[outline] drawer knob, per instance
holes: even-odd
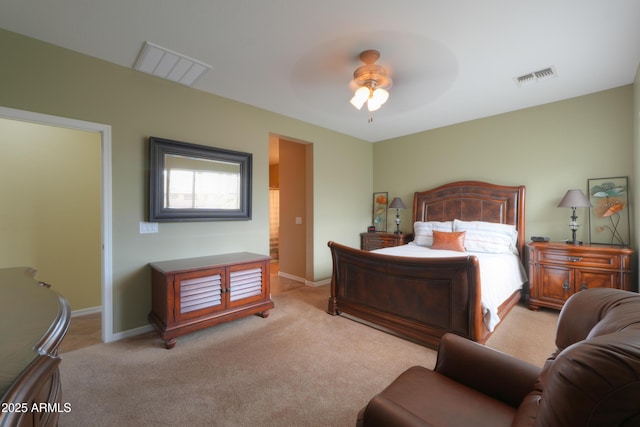
[[[569,255],[568,260],[571,262],[578,262],[582,260],[582,257],[570,256]]]
[[[589,288],[588,287],[586,283],[587,282],[582,282],[581,286],[581,290],[585,290]]]
[[[570,290],[570,286],[568,282],[566,280],[562,285],[562,287],[564,290],[566,292]]]

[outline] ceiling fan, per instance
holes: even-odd
[[[380,57],[380,52],[376,50],[366,50],[359,54],[360,60],[365,64],[360,66],[354,71],[351,85],[355,92],[350,102],[354,107],[360,110],[366,101],[369,112],[376,111],[388,100],[389,96],[388,90],[392,84],[392,80],[389,76],[386,69],[376,63]]]

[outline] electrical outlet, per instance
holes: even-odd
[[[144,222],[140,222],[139,225],[139,233],[141,234],[158,233],[158,223]]]
[[[302,223],[302,217],[295,217],[295,224],[297,225],[301,225]]]

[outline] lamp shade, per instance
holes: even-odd
[[[365,102],[366,102],[370,95],[370,90],[368,87],[362,86],[355,93],[353,97],[350,101],[352,105],[358,109],[361,109]]]
[[[367,102],[369,111],[376,111],[386,102],[389,97],[389,92],[382,88],[376,88],[372,93],[370,97]]]
[[[398,209],[406,209],[406,208],[403,202],[400,197],[395,197],[389,206],[389,208]]]
[[[581,190],[577,189],[572,189],[567,191],[565,195],[558,205],[558,207],[580,208],[587,207],[593,207],[588,199]]]

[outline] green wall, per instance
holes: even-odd
[[[477,180],[506,185],[526,185],[526,236],[543,235],[555,240],[563,240],[570,237],[569,225],[570,209],[556,207],[568,189],[578,188],[587,193],[587,179],[592,178],[628,176],[633,193],[633,85],[621,87],[580,97],[454,125],[374,144],[374,191],[389,191],[389,197],[401,196],[408,208],[413,199],[413,193],[455,180]],[[580,240],[588,241],[588,210],[578,209],[578,221],[581,225],[577,235]],[[411,208],[401,213],[402,228],[406,233],[411,231]]]
[[[38,268],[37,279],[52,285],[68,299],[72,310],[101,306],[100,191],[100,138],[99,134],[0,118],[0,207],[0,267],[31,266]]]
[[[150,275],[147,264],[154,261],[241,251],[269,254],[268,213],[268,154],[270,133],[313,144],[313,239],[306,251],[313,257],[313,272],[307,272],[307,280],[319,281],[330,277],[331,263],[327,241],[335,240],[354,245],[358,244],[358,233],[369,222],[373,156],[371,144],[348,136],[186,87],[0,29],[0,51],[4,52],[0,72],[0,106],[111,125],[112,131],[113,243],[113,271],[114,333],[120,332],[148,324],[146,318],[150,308]],[[139,222],[147,219],[148,136],[155,136],[253,153],[253,218],[249,222],[161,223],[157,234],[139,234]],[[348,170],[350,180],[343,180]]]

